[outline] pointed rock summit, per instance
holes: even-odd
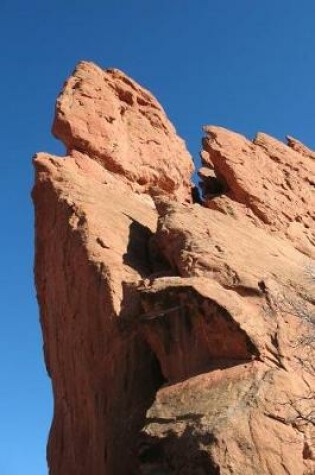
[[[118,174],[136,190],[146,192],[155,188],[180,200],[190,200],[191,175],[194,169],[193,162],[182,139],[176,135],[175,129],[167,117],[162,107],[149,91],[144,89],[122,72],[116,69],[103,70],[92,63],[81,62],[66,83],[62,92],[57,100],[55,118],[53,126],[53,134],[64,143],[70,155],[76,151],[87,154],[109,171]]]
[[[42,152],[33,159],[36,173],[33,195],[36,221],[35,277],[43,331],[45,360],[53,388],[54,413],[48,444],[49,474],[55,475],[315,475],[315,323],[314,152],[290,136],[286,145],[262,133],[253,140],[219,127],[205,126],[200,171],[202,198],[190,180],[195,166],[184,144],[153,95],[117,69],[103,70],[91,63],[81,62],[69,78],[57,100],[53,132],[66,146],[67,155],[61,158]]]

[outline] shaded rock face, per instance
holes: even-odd
[[[222,128],[206,127],[203,143],[201,176],[203,199],[197,199],[191,183],[192,159],[154,96],[118,70],[102,70],[91,63],[80,63],[58,97],[53,132],[66,144],[68,156],[59,158],[42,152],[35,157],[36,180],[33,192],[36,216],[36,283],[40,307],[46,365],[53,384],[54,414],[48,445],[49,472],[53,475],[155,475],[159,474],[202,475],[313,475],[315,471],[315,366],[315,320],[314,206],[314,152],[289,136],[287,146],[261,133],[253,142]]]

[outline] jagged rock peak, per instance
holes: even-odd
[[[271,232],[276,233],[291,240],[299,250],[308,255],[314,255],[315,236],[314,232],[315,186],[315,161],[307,158],[314,158],[315,153],[294,139],[289,138],[287,145],[264,133],[258,133],[252,142],[239,134],[220,127],[206,126],[204,130],[205,134],[201,156],[203,166],[200,172],[204,194],[205,205],[236,216],[245,216],[257,225],[263,227]]]
[[[315,152],[310,149],[307,147],[301,142],[293,137],[289,136],[286,137],[288,146],[303,155],[310,158],[315,159]]]
[[[184,141],[177,135],[174,127],[168,119],[163,109],[153,95],[118,69],[102,69],[91,62],[80,62],[66,83],[57,101],[52,133],[64,143],[70,156],[77,150],[96,160],[109,171],[119,175],[132,185],[133,189],[137,189],[143,192],[150,192],[152,187],[181,201],[191,201],[191,187],[190,180],[194,168],[192,159],[186,148]]]

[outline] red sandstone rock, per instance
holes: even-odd
[[[289,238],[299,250],[314,257],[315,236],[314,232],[315,206],[314,190],[315,184],[315,168],[314,153],[293,139],[289,139],[290,147],[265,134],[259,133],[252,142],[238,134],[219,127],[208,127],[204,128],[206,135],[203,141],[202,161],[204,166],[214,170],[216,176],[224,189],[225,196],[212,200],[211,189],[205,189],[205,200],[210,207],[219,209],[236,217],[245,215],[258,226]]]
[[[311,150],[302,143],[296,139],[290,136],[287,136],[287,143],[289,147],[308,158],[315,159],[315,152]]]
[[[194,168],[192,160],[182,139],[177,136],[174,127],[167,118],[164,111],[153,95],[117,69],[102,70],[92,63],[81,62],[66,83],[62,92],[57,101],[53,132],[55,136],[63,141],[70,155],[75,150],[83,152],[100,163],[108,170],[118,174],[140,191],[149,191],[154,187],[178,199],[190,201],[191,189],[190,179]]]
[[[195,205],[181,205],[160,200],[157,204],[160,215],[157,233],[155,239],[161,251],[180,278],[158,279],[146,292],[153,295],[150,314],[159,314],[169,321],[167,330],[178,337],[170,349],[160,343],[168,340],[163,326],[150,332],[146,337],[161,362],[163,372],[173,384],[177,382],[176,373],[182,382],[161,389],[148,413],[148,421],[142,436],[154,446],[162,439],[170,467],[176,467],[174,473],[194,473],[194,466],[198,466],[200,473],[270,474],[274,475],[290,473],[310,474],[314,472],[314,367],[314,307],[315,287],[312,273],[315,268],[314,261],[296,250],[288,241],[280,239],[255,226],[245,218],[236,220],[230,216]],[[303,456],[311,445],[313,455]],[[193,438],[194,442],[191,455],[188,448]],[[201,373],[208,376],[191,378]],[[144,293],[143,298],[147,308],[147,298]]]
[[[97,163],[85,156],[63,159],[42,154],[35,159],[37,179],[33,194],[36,205],[36,282],[41,311],[47,369],[52,379],[55,409],[48,450],[50,473],[58,475],[67,474],[91,475],[105,473],[119,474],[128,473],[130,462],[130,440],[141,425],[144,400],[151,398],[159,384],[151,376],[156,364],[156,358],[148,346],[123,319],[132,315],[137,303],[134,287],[143,275],[150,273],[150,265],[147,259],[147,242],[156,225],[156,214],[149,196],[132,193],[128,187],[111,176]],[[125,457],[118,455],[127,450]]]
[[[310,439],[301,429],[302,425],[293,427],[296,413],[290,402],[293,399],[300,400],[302,394],[308,394],[309,390],[302,378],[282,370],[267,369],[258,363],[215,369],[210,372],[188,379],[186,381],[162,388],[158,393],[154,404],[147,413],[147,424],[143,436],[147,442],[147,452],[156,445],[160,451],[160,460],[153,467],[162,471],[146,473],[178,473],[188,475],[195,474],[204,475],[212,474],[277,475],[314,473],[314,465],[312,461],[308,462],[302,455]],[[165,458],[174,471],[164,472]],[[313,409],[310,401],[304,409],[306,413]],[[163,441],[163,446],[158,446],[158,440]],[[274,388],[281,388],[280,392]]]
[[[40,153],[35,159],[36,181],[33,193],[36,214],[36,283],[41,312],[46,364],[53,383],[54,413],[48,448],[50,475],[209,475],[313,475],[315,471],[314,395],[315,391],[315,278],[312,209],[313,153],[291,137],[288,147],[261,133],[253,143],[236,134],[217,128],[206,129],[200,174],[204,183],[205,205],[189,204],[191,159],[155,99],[121,72],[101,69],[89,63],[80,63],[58,100],[54,132],[67,145],[69,156],[62,158]]]

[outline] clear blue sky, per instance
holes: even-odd
[[[314,126],[315,122],[315,0],[219,0],[53,0],[0,0],[1,114],[1,222],[0,245],[2,250],[0,311],[1,317],[0,350],[1,379],[0,392],[0,475],[46,475],[45,446],[52,409],[50,386],[43,364],[39,323],[32,274],[33,248],[33,215],[30,194],[33,177],[31,158],[36,151],[62,152],[63,148],[50,135],[54,102],[63,82],[80,59],[91,60],[104,67],[120,68],[151,90],[160,100],[193,154],[198,155],[202,124],[215,124],[228,127],[253,137],[256,131],[264,131],[280,138],[290,133],[315,148]]]

